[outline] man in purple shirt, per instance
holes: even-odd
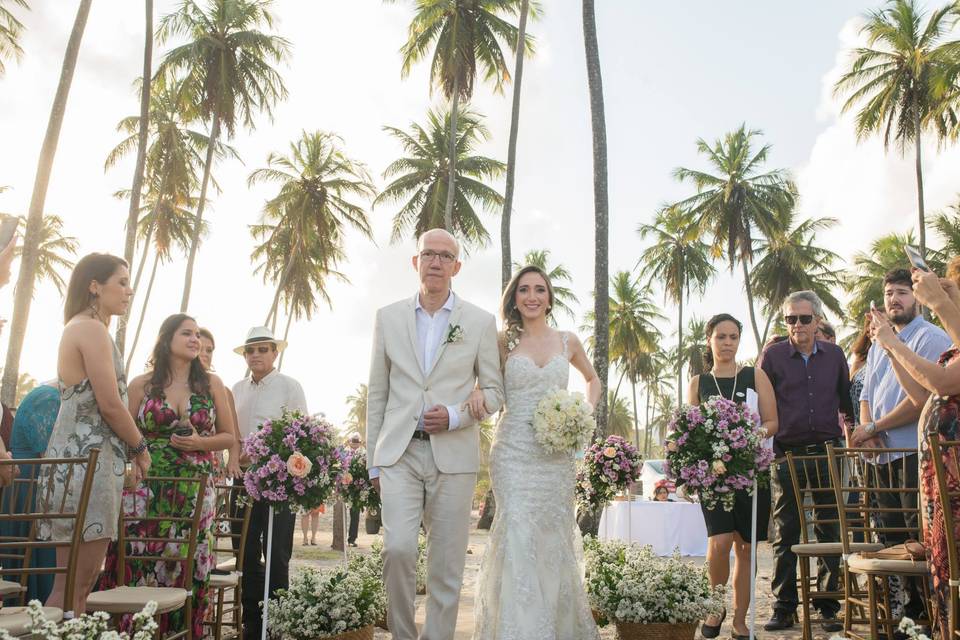
[[[769,346],[762,353],[759,363],[774,387],[779,419],[779,430],[773,441],[777,459],[772,471],[775,567],[771,585],[776,599],[773,614],[765,629],[771,631],[791,628],[798,603],[797,586],[797,558],[791,547],[800,541],[801,520],[785,455],[788,451],[798,455],[823,454],[827,443],[843,444],[840,413],[845,423],[853,424],[848,365],[842,350],[834,344],[816,340],[816,332],[823,313],[821,299],[813,291],[799,291],[789,295],[782,304],[789,339]],[[818,565],[818,591],[838,591],[839,557],[825,558]],[[799,482],[814,487],[829,486],[829,471],[825,462],[821,465],[805,465],[797,469]],[[836,599],[820,598],[812,602],[820,612],[825,632],[839,631],[842,627],[836,619],[840,606]],[[839,531],[836,524],[822,524],[814,528],[818,542],[839,542]],[[838,517],[835,509],[817,509],[817,519],[834,519]],[[818,503],[833,503],[832,494],[816,491],[813,496]]]

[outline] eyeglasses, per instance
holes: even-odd
[[[267,346],[260,346],[256,347],[252,346],[247,346],[244,350],[245,355],[251,355],[255,353],[265,354],[271,351],[271,347]]]
[[[435,258],[439,258],[442,264],[449,264],[455,261],[456,256],[448,252],[437,252],[430,250],[424,250],[419,253],[420,260],[428,263],[432,262]]]
[[[785,322],[789,325],[793,325],[797,323],[798,319],[802,325],[809,325],[813,321],[814,315],[785,315],[784,318]]]

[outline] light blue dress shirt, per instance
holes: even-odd
[[[897,378],[889,357],[885,350],[875,343],[870,348],[865,366],[866,372],[860,400],[868,402],[872,417],[874,421],[888,414],[907,396]],[[898,332],[898,338],[915,353],[928,360],[935,362],[943,352],[950,348],[951,340],[943,330],[918,315],[916,318]],[[916,449],[918,446],[917,421],[903,426],[879,432],[886,448],[909,448]],[[883,464],[889,461],[901,458],[902,454],[880,455],[869,461]]]

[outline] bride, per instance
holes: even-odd
[[[499,422],[491,452],[490,472],[496,507],[489,544],[482,560],[477,589],[474,640],[585,640],[599,638],[583,586],[582,541],[575,519],[575,471],[573,453],[546,454],[536,441],[531,420],[539,402],[550,390],[567,387],[570,363],[579,370],[586,381],[588,401],[595,406],[601,395],[601,384],[576,335],[551,328],[546,321],[554,305],[554,291],[546,273],[535,266],[524,267],[513,277],[502,298],[501,311],[504,329],[499,338],[506,396],[506,409]],[[481,393],[470,398],[470,410],[477,417],[485,413]]]

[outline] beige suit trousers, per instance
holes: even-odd
[[[388,624],[394,640],[418,640],[415,619],[416,569],[420,524],[422,520],[427,532],[427,595],[425,623],[419,640],[452,640],[455,631],[469,532],[469,523],[476,473],[442,473],[438,471],[429,441],[412,439],[397,464],[380,468],[384,536],[384,577],[388,598]]]

